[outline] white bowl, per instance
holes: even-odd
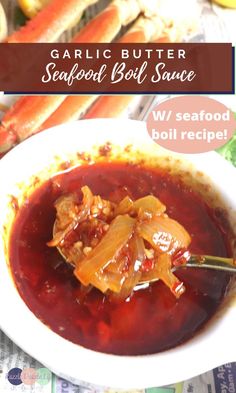
[[[236,310],[232,299],[223,307],[211,323],[192,339],[178,347],[158,354],[141,356],[115,356],[91,351],[66,340],[52,331],[33,315],[19,295],[11,276],[6,255],[7,241],[4,225],[10,225],[13,216],[9,208],[9,195],[14,195],[20,200],[23,190],[32,180],[32,176],[39,173],[45,179],[55,172],[58,161],[65,160],[77,152],[90,152],[109,141],[128,158],[128,153],[124,151],[124,147],[131,144],[147,155],[161,157],[160,163],[173,165],[188,169],[188,176],[198,178],[200,183],[209,182],[215,187],[214,202],[223,203],[229,213],[232,225],[236,225],[235,213],[236,203],[235,198],[236,192],[235,169],[214,152],[195,155],[178,155],[159,148],[149,137],[146,130],[145,123],[127,120],[107,119],[81,121],[53,128],[33,137],[22,143],[5,156],[0,163],[0,176],[1,180],[0,199],[0,294],[1,304],[0,327],[16,344],[55,373],[75,383],[85,381],[100,385],[121,388],[141,388],[159,386],[181,381],[225,363],[236,360],[235,330]]]

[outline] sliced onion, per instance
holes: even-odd
[[[143,216],[144,215],[151,216],[159,215],[165,212],[166,210],[166,206],[157,198],[151,195],[149,195],[135,201],[134,204],[134,208],[139,215]]]
[[[57,218],[54,225],[54,238],[47,244],[52,247],[57,246],[62,255],[75,267],[74,274],[85,288],[95,287],[104,293],[108,293],[117,299],[124,299],[131,295],[135,286],[140,282],[161,279],[178,298],[184,291],[184,286],[171,271],[171,258],[177,257],[180,250],[186,250],[190,243],[191,239],[188,233],[181,224],[165,215],[166,206],[156,197],[149,195],[134,201],[128,195],[117,205],[103,199],[99,196],[94,196],[88,186],[86,186],[81,189],[83,194],[82,203],[78,203],[76,194],[61,197],[56,202]],[[143,267],[150,259],[152,263],[149,270],[144,272]],[[153,253],[152,257],[145,253],[149,251]]]
[[[105,293],[109,290],[110,284],[109,278],[102,270],[98,272],[94,273],[90,280],[90,284],[88,284],[98,289],[102,292]]]
[[[117,274],[109,272],[104,272],[103,275],[103,280],[104,278],[107,284],[107,287],[106,292],[109,288],[109,290],[115,293],[120,293],[122,286],[125,280],[125,278],[124,274]]]
[[[178,298],[184,293],[185,289],[183,282],[182,282],[172,273],[171,268],[171,256],[165,253],[160,255],[157,260],[155,267],[152,271],[145,273],[142,274],[141,281],[150,281],[158,279],[162,280],[169,288],[174,295]]]
[[[46,244],[50,247],[54,247],[59,245],[69,234],[72,231],[76,228],[79,223],[86,219],[90,212],[90,209],[93,202],[93,195],[91,191],[88,186],[85,186],[81,188],[83,195],[82,207],[81,205],[78,213],[72,220],[68,226],[63,230],[57,232],[57,227],[58,225],[56,220],[55,231],[56,233],[54,234],[53,239],[49,242]]]
[[[125,266],[127,263],[127,257],[122,256],[118,256],[115,261],[110,263],[105,270],[106,271],[111,273],[120,274],[125,271]]]
[[[83,259],[84,255],[82,251],[82,248],[78,246],[78,243],[74,243],[69,247],[61,247],[59,248],[61,253],[64,257],[66,257],[67,262],[68,262],[74,266],[76,266],[77,263]]]
[[[71,221],[75,219],[77,214],[78,214],[78,200],[77,195],[73,193],[73,194],[64,195],[57,199],[55,203],[55,206],[57,214],[56,224],[59,231],[60,230],[65,229],[71,222]]]
[[[128,214],[132,209],[134,204],[132,200],[129,196],[126,196],[119,204],[116,208],[114,214],[115,216],[124,214]]]
[[[83,261],[81,261],[80,266],[76,268],[74,272],[76,276],[84,285],[88,285],[91,281],[93,275],[97,272],[109,265],[109,263],[114,262],[116,258],[120,251],[132,236],[135,224],[135,220],[127,215],[117,216],[112,222],[107,232],[99,243]]]
[[[162,215],[163,216],[156,216],[149,220],[144,221],[137,225],[137,230],[140,236],[150,243],[154,249],[155,249],[160,253],[168,253],[172,254],[178,249],[183,248],[187,248],[191,241],[190,235],[188,233],[183,227],[183,226],[176,221],[166,216]]]
[[[130,247],[132,252],[132,258],[134,261],[134,271],[138,271],[142,265],[146,257],[145,250],[144,242],[142,238],[136,234],[135,234],[130,243]]]
[[[105,270],[105,271],[101,270],[101,271],[95,273],[91,278],[90,285],[100,290],[101,292],[106,293],[108,290],[114,293],[119,293],[121,290],[125,277],[124,275],[120,273],[121,274],[112,273]]]
[[[140,280],[142,274],[140,270],[139,270],[145,258],[144,243],[140,237],[135,234],[132,238],[129,243],[129,247],[131,255],[130,265],[128,270],[125,274],[123,273],[124,280],[119,292],[114,294],[110,294],[110,298],[114,301],[125,299],[131,295],[134,288]]]

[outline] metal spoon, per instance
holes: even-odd
[[[172,267],[172,272],[180,268],[196,268],[211,269],[215,270],[228,272],[232,273],[236,273],[236,259],[230,258],[221,257],[204,255],[191,255],[190,259],[185,263],[177,265]],[[160,279],[156,278],[155,279],[147,281],[140,281],[138,285],[140,284],[144,284],[157,281]]]

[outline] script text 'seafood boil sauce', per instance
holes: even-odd
[[[32,312],[54,331],[66,339],[96,351],[125,355],[132,355],[156,353],[178,345],[194,335],[215,312],[224,296],[230,277],[225,273],[198,269],[180,270],[175,274],[182,279],[186,287],[186,292],[177,300],[166,286],[160,281],[143,290],[136,291],[129,301],[111,302],[101,293],[94,289],[81,301],[79,281],[73,276],[72,268],[63,259],[56,248],[49,248],[46,244],[52,237],[52,230],[55,219],[54,202],[60,195],[71,192],[80,192],[82,185],[88,185],[93,193],[114,201],[121,200],[127,193],[135,199],[151,194],[157,196],[167,207],[168,215],[182,224],[193,238],[190,249],[193,253],[221,256],[228,256],[224,236],[214,217],[214,212],[189,188],[185,186],[177,179],[160,170],[156,170],[120,163],[101,163],[76,168],[69,172],[57,176],[48,181],[35,191],[25,205],[20,208],[13,227],[10,239],[10,264],[19,293]]]

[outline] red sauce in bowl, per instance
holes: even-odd
[[[160,281],[143,290],[136,291],[130,299],[116,303],[110,301],[101,293],[94,288],[81,302],[80,285],[74,276],[72,268],[64,262],[63,258],[55,248],[50,248],[45,244],[52,238],[52,229],[55,219],[54,201],[62,194],[73,192],[80,192],[81,186],[88,185],[93,193],[117,202],[128,194],[134,199],[150,194],[157,196],[167,207],[168,215],[182,224],[193,238],[190,249],[194,254],[206,254],[220,256],[227,256],[226,239],[212,209],[207,206],[202,199],[176,177],[172,177],[163,171],[120,163],[102,163],[76,168],[66,173],[61,174],[46,182],[35,191],[18,212],[11,233],[9,247],[12,273],[19,292],[24,301],[33,313],[54,331],[63,337],[73,342],[97,351],[122,355],[132,355],[156,353],[176,346],[193,336],[211,317],[215,313],[225,294],[230,278],[229,274],[205,270],[183,269],[175,273],[185,284],[186,292],[177,300],[167,287]]]

